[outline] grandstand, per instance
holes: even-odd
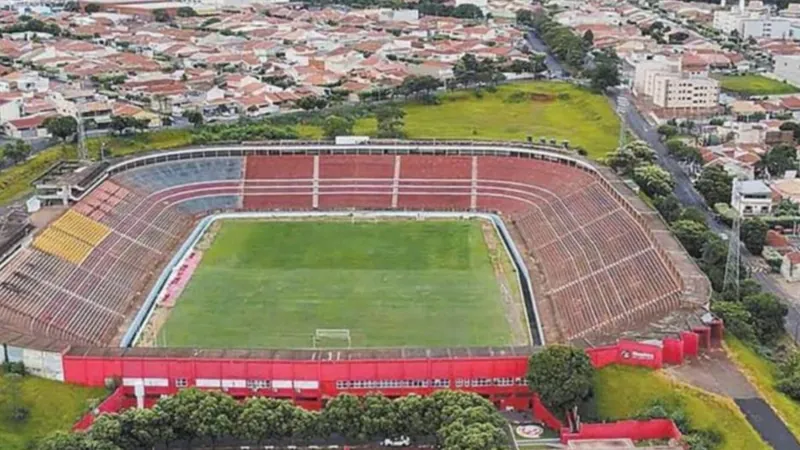
[[[116,343],[166,262],[184,240],[198,217],[217,211],[244,210],[372,209],[421,210],[472,210],[497,212],[502,216],[528,260],[546,342],[600,342],[669,315],[676,310],[696,310],[706,305],[709,289],[705,279],[655,215],[612,174],[571,156],[521,146],[448,144],[435,146],[396,143],[346,147],[327,144],[288,147],[248,146],[187,150],[126,160],[107,169],[107,178],[35,237],[32,245],[22,249],[0,271],[0,323],[70,343],[97,345]]]

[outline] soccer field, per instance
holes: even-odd
[[[509,299],[518,297],[501,288],[493,264],[504,249],[490,250],[485,239],[482,221],[380,221],[376,222],[316,221],[283,222],[231,220],[223,221],[190,281],[159,332],[158,345],[216,348],[258,347],[311,348],[316,329],[349,329],[353,347],[429,347],[507,345],[521,342],[520,329],[522,305],[509,305]],[[346,340],[326,339],[323,346],[347,346]]]

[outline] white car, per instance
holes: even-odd
[[[381,445],[388,447],[405,447],[410,446],[411,442],[409,437],[405,436],[400,436],[400,437],[393,439],[388,438],[382,441]]]

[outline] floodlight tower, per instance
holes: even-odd
[[[732,233],[729,238],[727,258],[722,292],[726,293],[731,292],[737,300],[739,296],[740,259],[741,257],[740,246],[740,236],[741,216],[737,206],[735,207],[732,228]],[[735,206],[739,204],[735,201],[738,196],[738,180],[734,178],[732,187],[731,200],[731,204]]]

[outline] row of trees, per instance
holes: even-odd
[[[519,12],[517,17],[518,22],[531,26],[536,29],[539,36],[547,45],[558,59],[572,68],[578,70],[582,69],[587,55],[591,47],[591,42],[573,33],[569,27],[564,26],[553,20],[550,17],[545,11],[535,13],[525,12]]]
[[[647,196],[655,200],[670,194],[674,188],[675,184],[670,174],[655,163],[656,157],[655,151],[642,141],[634,141],[619,149],[606,155],[605,162],[618,173],[623,176],[632,178],[634,181]]]
[[[668,194],[654,198],[654,205],[688,253],[697,260],[698,265],[708,277],[715,292],[712,301],[712,311],[724,320],[728,331],[745,341],[762,345],[772,345],[783,333],[783,322],[788,310],[773,294],[761,292],[760,286],[755,281],[746,279],[746,268],[739,269],[743,277],[738,295],[731,292],[723,292],[724,277],[727,264],[728,243],[708,227],[704,213],[696,208],[683,208],[674,194]],[[730,199],[732,179],[719,165],[705,168],[696,182],[696,187],[708,202],[725,203]],[[761,254],[768,226],[761,220],[754,218],[743,221],[741,229],[741,240],[753,254]]]
[[[151,409],[131,409],[118,414],[102,414],[87,433],[56,433],[38,444],[39,450],[133,450],[180,442],[189,443],[203,441],[215,446],[222,438],[251,443],[300,443],[323,442],[337,436],[349,443],[363,443],[385,438],[409,437],[416,440],[434,440],[443,449],[502,449],[507,443],[505,422],[492,403],[476,394],[449,390],[438,391],[427,397],[412,395],[392,400],[380,394],[368,394],[362,397],[342,394],[330,400],[321,412],[307,411],[285,400],[257,397],[239,402],[224,392],[183,389],[176,395],[162,399]]]
[[[281,127],[264,123],[255,123],[241,122],[230,124],[209,124],[201,126],[196,132],[192,134],[192,142],[195,144],[204,144],[230,141],[234,142],[266,140],[275,139],[298,139],[298,134],[294,129],[289,127]]]

